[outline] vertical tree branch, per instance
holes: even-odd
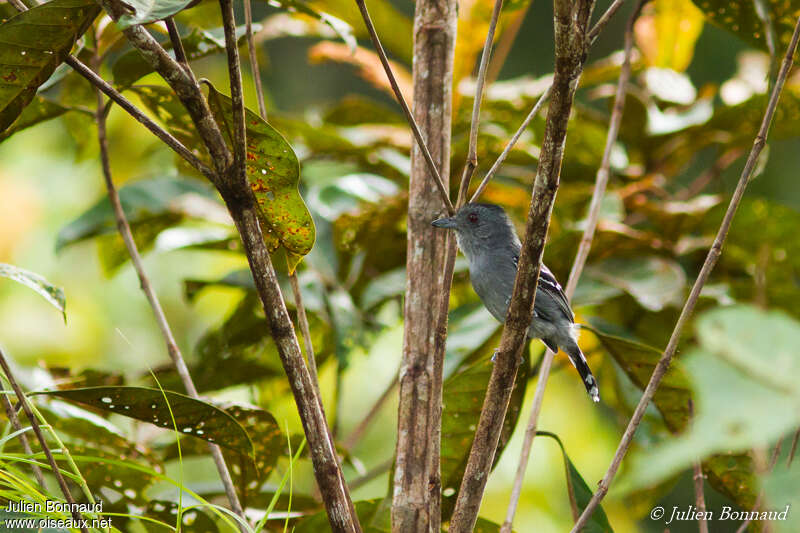
[[[441,275],[447,255],[449,236],[429,225],[441,213],[443,200],[449,212],[454,212],[448,197],[452,99],[452,83],[457,17],[457,0],[418,0],[415,7],[413,68],[414,98],[414,116],[428,142],[427,151],[421,133],[412,125],[418,141],[413,147],[409,194],[403,357],[399,374],[399,412],[392,513],[392,532],[439,532],[441,492],[440,466],[441,400],[444,345],[438,335],[442,309],[446,313],[449,288]],[[385,68],[388,63],[367,14],[363,0],[357,0]],[[433,168],[438,168],[441,179],[436,178]]]
[[[542,255],[553,204],[558,186],[567,125],[574,95],[585,57],[588,20],[594,2],[590,0],[555,0],[554,5],[555,45],[555,74],[540,158],[532,196],[514,289],[490,381],[449,529],[450,533],[467,533],[474,528],[484,489],[495,455],[500,433],[513,387],[522,349],[532,314]]]
[[[27,398],[17,382],[5,357],[4,353],[0,349],[0,366],[7,379],[18,399],[31,425],[32,430],[36,436],[47,459],[61,491],[66,501],[72,508],[71,514],[73,518],[79,525],[83,522],[80,514],[75,508],[76,503],[47,443],[36,418],[29,404]],[[83,533],[88,533],[88,529],[82,525],[80,528]]]
[[[693,475],[695,498],[695,505],[698,512],[698,527],[699,533],[709,533],[708,524],[706,517],[705,519],[706,506],[704,492],[704,475],[702,471],[702,466],[700,461],[696,461],[693,465]]]
[[[244,0],[244,11],[246,30],[246,36],[248,47],[248,53],[251,71],[256,91],[260,115],[266,121],[267,114],[258,60],[253,31],[251,0]]]
[[[800,18],[798,18],[791,40],[783,60],[779,74],[772,91],[762,122],[743,170],[719,229],[677,322],[664,353],[656,366],[648,384],[631,418],[610,465],[593,496],[572,531],[576,533],[584,526],[605,495],[630,445],[646,409],[662,380],[676,351],[681,334],[693,311],[702,289],[722,252],[722,248],[739,204],[744,193],[759,156],[766,142],[767,134],[773,118],[780,94],[786,80],[800,36]]]
[[[12,428],[16,431],[21,431],[22,427],[14,407],[9,400],[6,394],[0,394],[4,410],[11,424]],[[30,464],[31,468],[42,490],[46,490],[47,486],[44,479],[42,471],[37,464]],[[33,456],[33,451],[28,440],[26,435],[22,432],[20,432],[17,437],[26,455]]]

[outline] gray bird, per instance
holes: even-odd
[[[438,219],[431,223],[434,227],[455,229],[458,246],[467,258],[472,286],[488,310],[500,323],[504,322],[512,294],[516,276],[521,244],[511,220],[499,205],[468,203],[459,209],[453,217]],[[540,338],[547,347],[556,352],[560,348],[567,354],[583,380],[586,389],[593,401],[599,402],[599,393],[596,381],[578,345],[573,313],[562,288],[548,268],[542,263],[536,295],[532,320],[527,334],[529,338]]]

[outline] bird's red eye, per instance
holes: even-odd
[[[467,218],[468,218],[469,222],[473,223],[473,224],[478,222],[478,215],[475,213],[470,213]]]

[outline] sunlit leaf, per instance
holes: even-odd
[[[170,88],[163,86],[137,86],[129,89],[141,99],[143,104],[163,122],[174,136],[186,146],[194,151],[196,155],[207,163],[211,163],[210,159],[204,146],[197,136],[194,125],[184,106]]]
[[[483,358],[446,379],[444,383],[443,398],[441,458],[442,502],[442,520],[448,519],[453,510],[457,492],[460,487],[474,437],[489,380],[494,363],[487,358]],[[524,398],[530,369],[528,350],[523,350],[524,361],[519,366],[494,459],[494,465],[498,461],[516,426]]]
[[[656,0],[648,5],[635,24],[635,34],[637,47],[642,51],[645,62],[648,66],[667,68],[680,72],[688,67],[694,53],[695,44],[703,28],[704,14],[689,0]]]
[[[118,26],[122,29],[135,25],[143,24],[147,24],[167,18],[181,11],[195,0],[125,0],[125,9],[133,13],[127,13],[120,17],[117,22]]]
[[[588,504],[591,499],[593,494],[592,490],[585,481],[567,454],[563,444],[560,439],[556,434],[545,431],[536,431],[537,435],[548,437],[556,441],[560,448],[564,460],[566,481],[570,501],[574,514],[579,515]],[[594,512],[584,528],[580,531],[587,533],[605,533],[614,532],[601,505]]]
[[[66,320],[65,307],[65,298],[63,290],[59,287],[54,286],[43,277],[33,272],[11,265],[4,263],[0,263],[0,276],[8,278],[18,282],[32,289],[43,297],[61,312]]]
[[[190,33],[180,36],[187,59],[191,61],[225,51],[224,29],[220,28],[205,30],[193,28]],[[131,85],[144,76],[154,71],[153,67],[147,62],[139,51],[134,49],[123,54],[113,63],[112,70],[113,78],[116,85],[124,87]],[[238,26],[236,30],[237,41],[242,42],[245,35],[245,26]],[[168,40],[160,44],[171,52],[172,42]],[[258,24],[253,24],[253,31],[258,32],[262,27]]]
[[[9,127],[32,100],[38,87],[45,82],[69,53],[76,40],[83,34],[100,11],[100,7],[91,0],[53,0],[12,17],[0,26],[0,42],[4,43],[0,51],[0,132]]]
[[[280,243],[292,257],[289,268],[291,274],[297,264],[313,247],[315,236],[314,222],[298,190],[299,180],[299,164],[293,149],[281,134],[255,113],[246,109],[245,120],[247,131],[247,174],[265,224],[265,239],[272,250]],[[209,84],[209,104],[218,122],[224,125],[223,132],[232,144],[233,112],[231,100],[217,91]]]
[[[230,415],[212,404],[170,391],[140,387],[90,387],[86,388],[57,391],[46,391],[39,393],[90,406],[108,413],[113,413],[153,424],[159,427],[175,430],[182,434],[189,435],[226,447],[248,457],[252,457],[253,444],[243,427]]]

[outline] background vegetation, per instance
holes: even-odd
[[[645,7],[635,26],[632,73],[620,134],[611,156],[612,174],[587,268],[573,300],[578,320],[603,334],[584,332],[580,341],[600,384],[601,404],[592,406],[574,370],[558,355],[538,426],[561,439],[536,438],[514,527],[517,532],[569,530],[581,476],[590,490],[605,472],[617,442],[667,341],[723,215],[766,106],[769,72],[775,72],[800,10],[799,2],[765,2],[776,37],[772,59],[752,2],[654,0]],[[223,447],[243,504],[257,521],[277,493],[276,511],[291,510],[290,530],[309,531],[326,526],[309,459],[303,452],[291,463],[302,441],[302,426],[253,286],[237,234],[215,190],[116,105],[107,119],[112,173],[151,279],[200,393],[226,410],[227,415],[182,397],[111,389],[33,395],[32,401],[70,451],[92,493],[104,501],[120,530],[167,529],[136,517],[148,517],[175,526],[179,505],[187,531],[232,531],[231,520],[209,506],[182,511],[201,500],[226,505],[222,484],[201,439],[212,435]],[[407,190],[412,136],[394,100],[353,2],[253,2],[256,38],[270,124],[289,141],[301,164],[300,192],[315,222],[316,244],[297,269],[309,317],[323,401],[362,522],[386,531],[386,497],[396,439],[396,378],[402,347]],[[706,508],[777,509],[800,502],[799,462],[790,463],[798,414],[800,315],[800,182],[795,178],[800,159],[800,79],[792,72],[783,91],[768,144],[667,379],[658,391],[617,480],[590,527],[616,531],[664,531],[664,522],[649,519],[651,508],[695,505],[692,463],[704,459]],[[63,64],[1,138],[0,151],[0,262],[35,271],[64,292],[67,320],[23,285],[0,279],[0,344],[27,391],[130,385],[183,392],[113,220],[99,164],[92,86]],[[578,244],[601,157],[622,56],[623,32],[632,6],[624,6],[592,47],[575,101],[544,261],[565,281]],[[465,262],[458,259],[451,297],[445,378],[442,465],[445,513],[451,512],[501,331],[470,288]],[[547,2],[508,2],[499,21],[498,43],[514,42],[485,94],[479,141],[480,178],[544,90],[553,67],[552,6]],[[186,116],[108,18],[99,18],[72,51],[88,64],[96,50],[105,57],[99,73],[181,139]],[[503,522],[543,348],[534,341],[518,377],[502,454],[490,478],[480,512],[487,531]],[[466,158],[474,73],[493,3],[477,0],[460,3],[455,73],[452,166],[455,177]],[[527,130],[481,199],[505,206],[522,230],[544,129],[543,113]],[[219,5],[206,1],[175,15],[195,72],[228,94]],[[370,7],[405,94],[410,95],[411,2],[371,0]],[[0,439],[0,499],[60,497],[52,478],[37,497],[23,483],[35,483],[16,438]],[[291,294],[282,248],[274,259],[285,295]],[[251,72],[244,68],[246,106],[258,110]],[[773,530],[798,531],[800,508]],[[711,531],[736,531],[740,522],[711,522]],[[669,524],[671,532],[695,531],[696,521]],[[266,527],[284,530],[286,514],[275,513]],[[148,27],[162,41],[169,41],[162,23]],[[506,37],[517,20],[522,23],[516,40]],[[17,12],[8,4],[0,4],[5,19]],[[0,63],[9,64],[9,47],[0,50]]]

